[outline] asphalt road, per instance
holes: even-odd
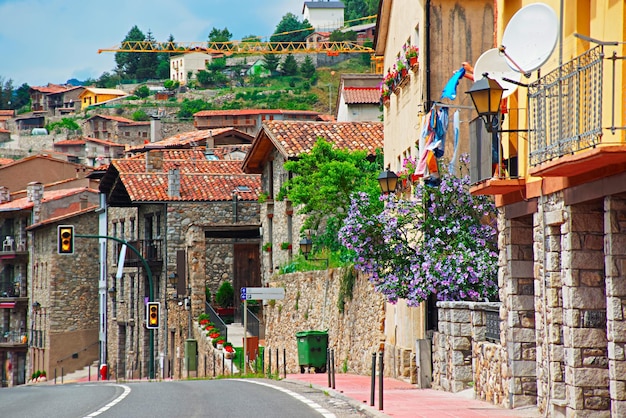
[[[171,417],[294,418],[333,418],[365,417],[365,415],[346,402],[329,396],[322,391],[299,384],[263,379],[224,379],[216,380],[117,383],[82,383],[62,385],[32,385],[0,390],[0,417],[39,418],[84,418]]]

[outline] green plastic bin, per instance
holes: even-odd
[[[298,359],[301,373],[305,373],[305,368],[309,367],[313,367],[316,373],[323,373],[326,371],[328,339],[328,331],[323,331],[312,330],[308,331],[301,331],[296,333],[298,352]]]

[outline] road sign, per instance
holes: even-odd
[[[285,288],[255,287],[249,287],[245,288],[241,288],[241,300],[267,300],[274,299],[279,300],[284,299],[285,295]]]

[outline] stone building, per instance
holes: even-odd
[[[155,376],[179,376],[183,366],[184,340],[197,337],[198,328],[191,326],[191,318],[195,318],[206,309],[205,288],[214,294],[223,281],[231,281],[238,296],[240,287],[260,286],[259,265],[260,229],[258,195],[260,188],[260,176],[243,174],[240,160],[218,159],[225,155],[234,155],[229,149],[244,146],[231,144],[208,149],[193,142],[193,146],[180,140],[164,140],[163,144],[150,144],[152,148],[127,159],[113,161],[101,182],[101,192],[106,196],[107,214],[106,225],[107,235],[130,242],[140,252],[141,258],[127,251],[122,274],[115,274],[121,247],[119,242],[109,242],[107,253],[107,283],[109,302],[107,306],[107,362],[114,376],[120,377],[145,376],[149,374],[152,343]],[[145,325],[145,303],[152,288],[153,300],[161,302],[161,327],[153,332],[153,342]],[[153,284],[149,285],[148,265]]]
[[[472,193],[494,195],[498,209],[499,239],[499,268],[501,335],[499,347],[503,365],[501,372],[505,394],[503,403],[511,408],[535,403],[546,416],[603,417],[626,415],[626,384],[625,371],[626,325],[623,308],[626,292],[624,285],[625,223],[626,162],[624,96],[624,63],[613,59],[624,55],[623,37],[626,8],[624,2],[570,2],[546,1],[541,6],[529,0],[515,3],[499,2],[497,10],[496,46],[502,41],[509,25],[514,25],[516,12],[542,9],[540,16],[548,17],[544,32],[546,59],[540,65],[540,71],[531,71],[522,88],[517,88],[502,106],[508,111],[504,122],[494,124],[500,152],[495,165],[489,160],[486,165],[474,164]],[[488,137],[479,118],[474,139]],[[548,47],[552,38],[555,45],[554,51]]]
[[[398,174],[404,169],[404,160],[420,160],[428,148],[422,139],[422,131],[430,116],[449,115],[452,122],[454,112],[459,111],[459,120],[466,121],[470,119],[471,99],[459,94],[455,102],[441,98],[443,89],[452,74],[461,67],[463,62],[469,60],[490,45],[493,38],[493,1],[470,1],[436,0],[424,2],[382,0],[379,5],[374,49],[378,62],[382,61],[383,79],[382,94],[384,125],[384,151],[385,165]],[[419,379],[420,387],[429,387],[431,362],[429,351],[433,334],[437,329],[437,315],[436,298],[432,297],[428,301],[415,308],[408,306],[405,300],[386,305],[385,326],[386,335],[385,350],[386,362],[393,362],[405,355],[411,358],[410,362],[421,359],[419,364],[410,364],[409,369],[424,372],[426,377]],[[449,133],[443,146],[445,159],[451,160],[456,150],[459,155],[469,149],[467,141],[459,140],[457,150]],[[466,138],[470,129],[465,121],[459,128],[459,138]],[[417,56],[413,61],[408,53],[417,50]],[[411,371],[411,380],[417,382],[417,374]]]
[[[98,311],[97,282],[98,268],[96,243],[81,242],[79,251],[70,256],[57,255],[57,225],[70,223],[82,234],[96,233],[95,213],[98,203],[98,191],[83,187],[44,191],[44,186],[39,181],[28,184],[26,195],[11,195],[6,187],[2,187],[0,202],[0,228],[4,239],[0,258],[0,311],[2,328],[0,350],[0,359],[7,367],[2,367],[2,386],[12,386],[26,383],[35,370],[46,371],[48,375],[67,373],[92,363],[98,355]]]
[[[275,270],[291,261],[293,254],[299,250],[298,244],[302,236],[302,218],[289,200],[277,200],[280,190],[291,174],[282,167],[286,161],[296,159],[301,153],[310,152],[319,138],[325,138],[337,148],[352,150],[366,150],[372,159],[382,146],[382,124],[378,122],[301,122],[275,121],[264,123],[243,163],[243,169],[246,173],[261,174],[263,194],[261,208],[261,219],[263,234],[263,254],[261,263],[263,283],[267,283]]]

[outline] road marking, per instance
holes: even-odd
[[[97,416],[106,411],[120,402],[131,393],[131,388],[125,385],[114,384],[110,384],[110,386],[117,386],[123,388],[124,392],[122,394],[112,401],[98,410],[90,414],[85,416],[84,418],[89,418]]]
[[[332,413],[315,402],[312,401],[301,395],[287,389],[283,388],[270,384],[262,382],[243,379],[232,379],[248,383],[252,383],[269,387],[287,394],[300,401],[304,403],[316,411],[320,413],[323,417],[328,418],[336,418],[336,414]]]

